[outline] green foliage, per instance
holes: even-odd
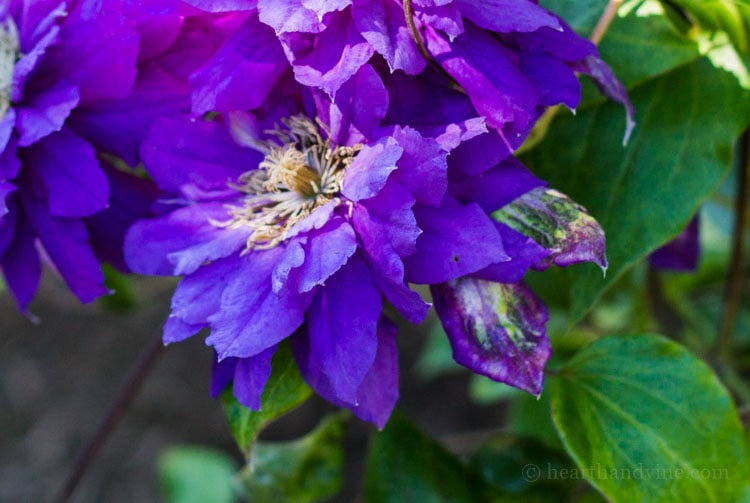
[[[253,449],[248,465],[241,473],[239,478],[241,491],[246,500],[252,503],[309,503],[333,496],[340,491],[342,483],[342,470],[344,455],[341,443],[344,437],[346,416],[342,412],[325,418],[317,428],[302,438],[292,442],[278,443],[258,442]]]
[[[280,345],[273,358],[271,375],[261,396],[261,411],[253,411],[245,407],[238,402],[230,390],[226,390],[222,395],[226,417],[234,437],[243,453],[248,456],[258,435],[263,428],[276,419],[297,407],[311,396],[312,391],[304,381],[296,365],[289,345],[284,343]]]
[[[679,345],[660,336],[643,335],[611,337],[599,340],[580,351],[554,380],[552,387],[552,408],[554,420],[566,448],[585,477],[613,502],[737,502],[749,477],[743,434],[732,399],[713,373],[705,364]]]
[[[594,265],[572,267],[571,306],[573,320],[578,320],[619,276],[652,251],[678,234],[705,199],[724,177],[730,164],[732,143],[750,117],[750,95],[737,86],[732,76],[714,68],[705,58],[679,67],[632,90],[630,95],[636,110],[637,127],[628,145],[620,148],[624,122],[620,107],[611,102],[582,107],[575,118],[559,117],[543,142],[526,159],[536,172],[586,207],[605,229],[610,267],[605,281]]]
[[[561,451],[550,448],[532,439],[505,435],[499,435],[487,440],[471,457],[468,464],[469,469],[483,482],[486,489],[481,501],[499,500],[505,502],[532,503],[544,503],[552,501],[566,501],[571,499],[571,493],[581,486],[581,480],[559,476],[572,471],[573,467],[572,461]]]
[[[111,290],[112,294],[100,298],[100,302],[107,308],[113,311],[120,312],[126,312],[132,309],[136,306],[138,301],[136,295],[133,290],[130,279],[108,263],[104,263],[102,266],[105,282],[105,286]]]
[[[394,414],[383,431],[375,435],[370,447],[365,486],[366,499],[373,503],[402,503],[406,502],[423,503],[459,503],[476,501],[473,491],[480,489],[470,479],[467,471],[458,459],[399,414]]]
[[[698,29],[712,32],[721,31],[727,34],[731,42],[740,54],[746,57],[750,56],[750,3],[746,0],[670,0],[664,2],[669,6],[679,8]]]
[[[232,503],[236,501],[230,485],[230,481],[236,470],[234,461],[223,453],[202,447],[184,446],[178,446],[167,449],[158,459],[158,474],[163,498],[166,503]]]

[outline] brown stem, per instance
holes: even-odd
[[[610,0],[602,15],[598,21],[589,38],[594,44],[598,45],[602,39],[616,15],[617,11],[623,0]]]
[[[109,436],[116,428],[130,403],[137,394],[143,382],[163,351],[164,346],[160,338],[156,338],[152,344],[145,349],[131,370],[126,380],[116,396],[106,415],[102,420],[94,435],[89,441],[66,480],[64,485],[53,501],[57,503],[64,503],[69,501],[82,477],[93,462]]]
[[[426,46],[416,25],[415,16],[412,0],[403,0],[403,4],[405,16],[405,20],[410,33],[420,53],[427,63],[450,81],[453,87],[461,92],[465,92],[458,82],[436,61]]]
[[[723,302],[723,310],[717,340],[718,357],[722,362],[729,363],[732,357],[732,338],[736,322],[736,318],[740,302],[742,288],[745,232],[747,225],[748,173],[750,166],[750,128],[744,132],[740,138],[738,166],[737,189],[734,212],[735,215],[730,263],[728,270]]]

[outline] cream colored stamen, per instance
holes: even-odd
[[[267,141],[263,145],[266,156],[256,169],[244,173],[232,186],[246,195],[240,205],[228,206],[230,220],[219,222],[211,222],[215,225],[232,229],[249,228],[253,231],[247,241],[245,253],[251,250],[273,248],[285,240],[290,229],[319,207],[330,202],[340,203],[339,195],[345,170],[362,147],[332,147],[330,141],[323,139],[316,124],[304,116],[295,116],[282,121],[285,127],[270,132],[278,141]]]
[[[10,108],[11,102],[11,96],[14,68],[20,54],[20,48],[17,28],[11,16],[0,22],[0,118],[4,117]]]

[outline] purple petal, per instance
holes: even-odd
[[[380,429],[384,427],[399,397],[399,382],[398,351],[396,342],[397,332],[396,326],[386,319],[381,317],[378,327],[378,348],[375,360],[358,391],[359,400],[357,405],[350,408],[359,418],[374,424]]]
[[[303,85],[320,88],[331,96],[365,64],[371,57],[374,52],[373,48],[359,33],[348,11],[334,15],[330,23],[324,32],[317,36],[314,47],[293,44],[290,49],[294,56],[293,61],[294,71],[297,81]],[[287,44],[293,43],[292,39],[286,38]]]
[[[579,104],[581,87],[577,76],[562,60],[546,55],[533,55],[521,53],[520,58],[520,67],[526,76],[533,81],[539,95],[539,106],[552,106],[562,104],[572,110]]]
[[[311,294],[300,294],[288,288],[275,295],[272,290],[272,272],[284,251],[280,246],[266,251],[254,251],[238,259],[241,268],[229,279],[221,297],[221,309],[209,318],[212,332],[205,342],[215,348],[220,358],[253,356],[275,345],[296,330],[304,322],[304,314],[310,304],[312,298]]]
[[[50,46],[58,42],[60,29],[59,20],[67,15],[65,2],[58,0],[43,0],[32,2],[24,2],[24,13],[15,19],[19,24],[20,46],[22,55],[14,66],[11,96],[12,101],[18,103],[22,100],[24,87],[32,72],[37,66],[40,60]]]
[[[205,265],[193,273],[183,278],[177,286],[173,295],[171,303],[171,315],[178,318],[191,325],[207,324],[210,316],[219,312],[221,305],[221,294],[233,278],[237,276],[241,270],[240,263],[235,257],[227,257]]]
[[[139,37],[134,23],[112,2],[79,2],[73,12],[65,19],[60,34],[60,43],[48,49],[45,59],[45,71],[49,74],[56,74],[80,88],[81,105],[105,98],[124,98],[131,91],[136,75],[136,64],[139,48]]]
[[[342,194],[350,200],[355,201],[365,200],[374,197],[384,186],[389,176],[396,168],[396,163],[401,157],[404,151],[393,138],[388,137],[371,146],[367,145],[363,146],[361,150],[347,169],[343,183]]]
[[[651,266],[657,269],[661,269],[688,272],[694,271],[698,265],[700,253],[699,226],[699,216],[696,214],[685,229],[675,238],[649,255],[649,261]]]
[[[289,67],[281,46],[273,31],[254,17],[249,17],[208,63],[189,79],[193,87],[193,114],[200,115],[210,111],[226,112],[236,110],[253,109],[263,104],[281,76]]]
[[[360,33],[387,62],[391,71],[401,70],[410,75],[416,75],[425,68],[426,62],[419,52],[412,36],[406,25],[403,8],[395,2],[388,0],[363,0],[355,3],[352,9],[352,16]]]
[[[6,152],[11,149],[15,155],[16,145],[17,141],[14,139],[11,147],[11,139],[12,135],[15,130],[16,120],[17,117],[15,108],[10,108],[0,120],[0,149]],[[6,176],[1,166],[0,168],[0,177]]]
[[[559,21],[561,29],[555,29],[544,27],[530,33],[517,33],[513,35],[513,39],[522,51],[526,53],[539,55],[546,54],[551,55],[568,62],[572,62],[580,60],[597,53],[596,47],[591,41],[579,36],[563,21]]]
[[[546,183],[535,176],[515,157],[509,157],[497,166],[476,176],[459,181],[451,182],[450,191],[453,196],[461,202],[465,203],[474,202],[480,205],[485,212],[490,213],[502,207],[535,188],[546,185]]]
[[[365,142],[372,137],[372,133],[386,115],[388,108],[388,92],[379,76],[370,65],[366,64],[361,67],[355,76],[341,86],[337,92],[335,101],[331,103],[327,96],[317,100],[321,117],[331,130],[331,140],[338,145],[352,145]],[[321,94],[317,92],[316,99]]]
[[[192,273],[207,261],[215,260],[238,253],[245,243],[250,232],[249,230],[220,228],[212,224],[210,220],[221,221],[227,219],[227,210],[222,203],[200,203],[178,209],[161,218],[140,221],[132,226],[125,237],[124,252],[127,265],[135,272],[143,274],[166,275],[179,275]]]
[[[4,276],[5,282],[16,300],[22,313],[26,313],[28,305],[32,299],[37,289],[41,275],[41,266],[38,254],[34,245],[35,233],[31,226],[27,223],[21,214],[12,218],[7,218],[0,219],[0,241],[10,239],[7,246],[0,245],[0,263]]]
[[[505,251],[510,257],[509,261],[493,264],[473,274],[472,277],[478,278],[501,283],[516,283],[520,281],[531,267],[547,258],[551,252],[537,243],[532,239],[516,231],[504,224],[496,223],[496,227],[502,238]]]
[[[439,209],[417,205],[414,210],[417,217],[418,225],[423,232],[417,241],[417,251],[403,260],[406,266],[406,278],[408,282],[434,284],[457,278],[480,270],[493,263],[510,260],[504,250],[502,240],[493,223],[477,204],[464,206],[447,196],[444,205]]]
[[[623,140],[623,144],[626,144],[635,126],[635,112],[629,98],[625,87],[616,77],[609,66],[596,55],[592,55],[572,65],[573,69],[591,77],[601,92],[609,98],[623,104],[626,110],[626,126]]]
[[[20,161],[17,156],[17,150],[15,141],[11,140],[11,141],[4,150],[0,153],[0,180],[7,179],[7,180],[15,178],[20,171],[22,166]]]
[[[50,215],[44,203],[31,197],[24,197],[23,206],[31,224],[34,228],[52,262],[71,290],[79,299],[83,303],[88,303],[103,295],[110,293],[104,285],[104,278],[98,262],[91,248],[85,226],[81,220],[73,218],[63,218]]]
[[[436,5],[422,6],[419,10],[419,18],[422,22],[446,33],[451,41],[464,32],[463,19],[458,4],[454,2],[443,5]]]
[[[413,253],[416,249],[416,241],[421,232],[417,224],[412,208],[415,202],[411,195],[397,184],[390,184],[374,198],[354,208],[351,220],[361,242],[365,257],[374,274],[378,287],[388,300],[412,323],[420,323],[426,315],[428,306],[417,293],[407,287],[404,281],[405,269],[401,256]]]
[[[359,388],[357,401],[354,403],[342,401],[334,392],[330,383],[325,375],[313,368],[307,368],[309,346],[303,338],[296,339],[295,356],[305,379],[315,390],[320,395],[337,406],[346,407],[361,419],[373,423],[379,428],[384,427],[399,397],[399,383],[398,354],[396,342],[397,330],[395,326],[385,318],[380,318],[377,329],[377,352],[373,363]]]
[[[154,64],[142,69],[133,91],[127,98],[114,100],[102,100],[85,107],[79,107],[70,117],[67,124],[84,137],[98,150],[106,151],[120,157],[130,166],[136,166],[140,161],[140,149],[152,123],[160,117],[189,112],[189,88],[188,84],[165,71],[158,65]]]
[[[51,215],[63,217],[79,217],[91,215],[107,207],[110,191],[107,179],[100,167],[93,148],[69,129],[64,129],[45,138],[29,148],[22,151],[23,161],[33,173],[35,177],[39,177],[46,190]]]
[[[604,231],[599,224],[584,208],[561,193],[552,189],[541,187],[529,192],[493,214],[494,218],[533,239],[544,248],[550,251],[550,255],[543,261],[535,265],[534,269],[543,269],[553,264],[563,267],[582,262],[594,262],[605,272],[607,268]]]
[[[256,168],[263,156],[258,152],[237,145],[220,123],[182,117],[160,119],[155,122],[143,145],[142,152],[145,165],[147,170],[162,189],[172,192],[181,192],[186,195],[198,197],[205,193],[215,191],[223,194],[236,193],[235,189],[229,189],[228,182],[233,182],[244,172]]]
[[[492,130],[485,134],[481,134],[471,138],[457,146],[451,153],[448,159],[449,171],[459,177],[475,176],[497,165],[510,156],[511,152],[508,145],[496,131]]]
[[[261,21],[274,29],[277,35],[284,33],[291,32],[316,33],[322,30],[324,26],[320,21],[315,12],[307,8],[303,5],[302,0],[258,0],[258,5],[259,17]]]
[[[330,277],[344,266],[357,249],[358,245],[355,233],[351,226],[343,219],[339,217],[328,222],[325,227],[308,235],[308,241],[305,247],[306,259],[299,269],[298,282],[298,292],[303,293],[312,290],[315,286],[325,284]]]
[[[457,38],[450,44],[432,29],[428,28],[426,32],[426,40],[428,48],[435,59],[465,90],[478,112],[487,118],[487,124],[501,130],[505,124],[514,122],[517,128],[522,129],[531,123],[536,115],[537,98],[532,82],[519,70],[514,62],[516,56],[488,33],[467,22],[465,33]]]
[[[304,7],[315,12],[320,20],[324,15],[330,12],[339,11],[352,4],[352,0],[301,0]]]
[[[8,195],[15,191],[17,188],[12,184],[3,180],[0,180],[0,218],[7,214],[9,211],[8,207],[6,203],[6,199]]]
[[[443,324],[451,344],[455,361],[475,372],[526,391],[537,396],[541,394],[544,374],[544,367],[551,353],[550,343],[546,335],[545,324],[548,319],[547,308],[528,288],[520,284],[510,285],[469,278],[462,278],[431,287],[436,310]]]
[[[235,396],[241,404],[255,411],[259,411],[261,408],[260,398],[266,383],[270,377],[271,371],[271,364],[272,358],[276,350],[276,345],[254,356],[247,358],[241,358],[237,360],[233,381],[233,391]]]
[[[204,324],[192,325],[175,316],[170,316],[165,323],[163,330],[162,340],[165,346],[166,345],[183,341],[191,337],[207,326]]]
[[[518,32],[533,32],[543,27],[555,29],[562,28],[556,17],[532,1],[528,0],[455,0],[464,16],[480,27],[490,31],[503,33]]]
[[[357,404],[357,392],[373,363],[377,352],[377,325],[381,310],[381,301],[379,292],[372,283],[372,278],[367,268],[358,257],[354,256],[339,272],[328,280],[325,287],[318,289],[311,305],[307,318],[307,329],[310,345],[309,360],[304,367],[316,369],[326,377],[331,386],[333,394],[341,401],[351,404]]]
[[[206,12],[228,12],[250,10],[256,8],[258,1],[256,0],[182,0],[186,3]]]
[[[60,131],[71,112],[78,105],[80,98],[78,87],[64,83],[60,84],[54,87],[36,95],[32,101],[26,101],[18,107],[16,126],[19,133],[18,146],[25,147],[31,145],[54,132]]]
[[[481,117],[477,117],[456,123],[439,126],[431,130],[429,136],[433,136],[444,150],[451,152],[464,142],[481,135],[488,133],[485,119]]]
[[[211,378],[210,383],[210,393],[213,398],[217,398],[232,381],[233,379],[238,360],[237,358],[227,358],[220,361],[216,356],[213,361]]]
[[[152,206],[160,194],[158,190],[151,181],[117,169],[102,163],[101,167],[108,179],[110,190],[110,203],[108,208],[95,214],[85,220],[93,250],[100,261],[108,262],[118,269],[123,272],[129,272],[122,252],[125,235],[130,227],[138,220],[153,217]]]
[[[425,138],[417,131],[409,127],[402,128],[397,126],[392,133],[393,137],[404,150],[403,156],[398,162],[398,169],[394,174],[394,178],[410,192],[419,203],[437,207],[442,201],[447,189],[447,154],[436,140]]]

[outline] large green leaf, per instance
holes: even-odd
[[[232,393],[231,389],[225,391],[222,396],[226,416],[232,433],[240,448],[248,456],[257,437],[262,429],[274,420],[300,405],[311,396],[312,391],[304,381],[296,365],[289,345],[284,343],[280,345],[273,358],[271,375],[261,396],[261,411],[254,411],[245,407],[238,402]]]
[[[553,123],[545,140],[524,158],[534,171],[581,204],[601,223],[607,237],[607,251],[610,267],[605,280],[595,266],[574,266],[570,272],[572,277],[571,300],[572,321],[579,319],[607,287],[635,263],[679,233],[703,201],[724,177],[730,165],[733,141],[750,119],[750,94],[739,87],[731,75],[712,66],[707,59],[701,58],[644,83],[629,92],[636,110],[637,126],[627,147],[621,146],[624,124],[623,113],[619,105],[607,102],[581,107],[576,117],[560,117]]]
[[[326,417],[316,429],[302,438],[292,442],[276,443],[258,442],[253,449],[248,465],[240,474],[240,488],[246,500],[252,503],[309,503],[333,496],[340,491],[342,483],[342,469],[344,457],[342,442],[345,431],[346,414],[338,413]]]
[[[236,469],[234,461],[228,456],[220,452],[203,447],[183,446],[168,448],[159,458],[158,463],[159,480],[165,502],[172,503],[231,503],[236,501],[230,483]]]
[[[376,434],[371,445],[366,475],[365,490],[368,501],[374,503],[395,503],[412,502],[419,503],[470,502],[475,501],[472,491],[480,489],[469,478],[465,468],[458,459],[422,432],[401,415],[394,414],[383,431]]]
[[[748,469],[742,429],[731,397],[710,369],[700,360],[679,345],[660,336],[643,335],[611,337],[599,340],[581,350],[552,381],[552,405],[553,417],[564,444],[585,477],[613,502],[660,502],[730,503],[738,500],[747,481]]]

